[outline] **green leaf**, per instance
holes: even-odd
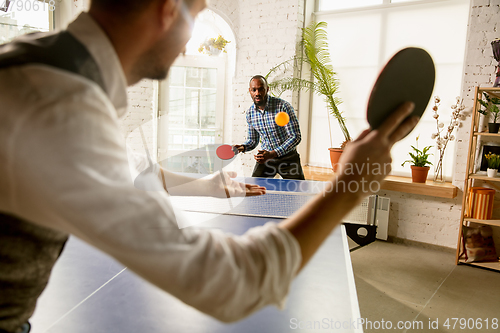
[[[302,50],[303,54],[295,57],[279,64],[270,70],[266,77],[277,76],[277,80],[271,80],[269,86],[272,92],[281,95],[285,90],[299,91],[303,89],[313,90],[318,95],[324,96],[328,111],[337,121],[346,141],[351,141],[350,133],[347,128],[345,118],[337,106],[342,102],[339,98],[335,96],[338,92],[339,86],[337,75],[333,68],[329,51],[327,28],[327,22],[313,22],[306,27],[302,29],[302,38],[299,45]],[[310,67],[314,81],[292,78],[285,79],[280,77],[280,73],[288,72],[296,68],[300,68],[301,63],[307,63]]]

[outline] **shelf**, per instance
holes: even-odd
[[[445,198],[456,198],[458,190],[457,187],[449,183],[437,184],[430,180],[425,183],[413,183],[410,177],[389,176],[381,183],[381,189],[399,192]],[[303,169],[306,180],[329,181],[334,174],[331,168],[304,166]]]
[[[474,135],[477,136],[484,136],[495,137],[499,137],[500,139],[500,133],[496,133],[482,132],[474,132]]]
[[[459,262],[459,264],[463,264],[468,265],[480,267],[492,270],[499,271],[500,271],[500,261],[494,262],[473,262],[467,263],[466,264],[465,259],[460,259]]]
[[[478,93],[481,94],[483,93],[481,92],[487,92],[488,94],[498,98],[500,98],[500,88],[498,87],[477,87]]]
[[[483,224],[489,225],[498,226],[500,227],[500,220],[496,219],[478,219],[468,218],[464,218],[464,221],[469,222]]]
[[[489,177],[485,175],[471,174],[470,173],[469,178],[481,180],[488,181],[500,182],[500,177]]]

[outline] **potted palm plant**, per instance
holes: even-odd
[[[431,154],[427,153],[432,146],[427,146],[420,150],[418,148],[418,136],[416,140],[417,142],[417,147],[411,146],[413,153],[409,152],[411,159],[403,162],[402,165],[403,166],[407,163],[411,163],[412,177],[412,182],[419,183],[425,183],[427,178],[428,172],[430,167],[426,165],[433,165],[428,159]]]
[[[496,106],[500,104],[500,99],[495,97],[490,97],[487,93],[483,93],[485,100],[479,99],[479,103],[485,108],[478,111],[485,116],[489,114],[493,115],[493,123],[488,123],[488,131],[491,133],[498,133],[500,127],[500,123],[496,123],[499,116],[500,110],[498,106]]]
[[[352,140],[343,115],[338,106],[341,102],[339,98],[335,96],[338,91],[339,85],[336,73],[333,69],[330,57],[326,30],[327,26],[327,22],[313,22],[307,27],[302,29],[302,38],[298,46],[302,50],[300,55],[286,61],[272,68],[266,76],[266,80],[271,76],[278,77],[273,80],[269,80],[269,87],[272,93],[280,96],[284,91],[289,90],[295,91],[310,90],[324,97],[330,115],[334,117],[337,121],[344,137],[344,141],[339,148],[329,148],[332,165],[335,172],[338,160],[346,144]],[[311,70],[312,79],[310,80],[299,77],[284,77],[279,75],[279,73],[284,73],[290,68],[300,68],[303,63],[308,64]],[[330,126],[330,139],[331,147],[333,146]]]

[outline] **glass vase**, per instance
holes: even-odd
[[[433,182],[436,183],[444,183],[445,181],[443,177],[443,160],[444,154],[442,153],[440,153],[440,157],[438,162],[435,167],[434,174]]]

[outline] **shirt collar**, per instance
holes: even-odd
[[[105,33],[93,18],[87,13],[81,13],[78,18],[69,25],[67,29],[71,34],[85,46],[96,62],[99,66],[107,93],[109,98],[116,109],[119,117],[125,114],[127,103],[127,82],[117,54],[111,42]]]

